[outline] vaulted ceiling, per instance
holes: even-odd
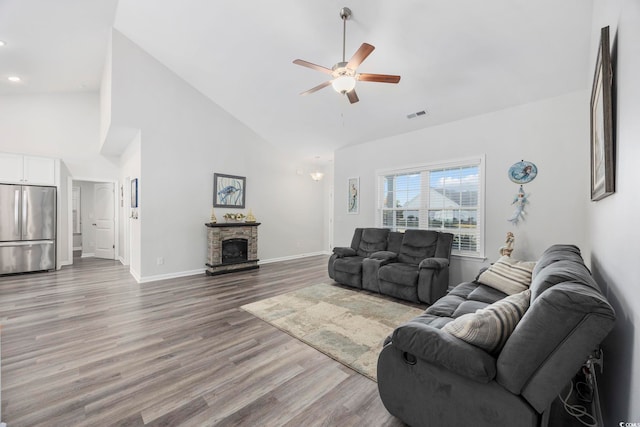
[[[265,1],[197,0],[0,0],[0,37],[7,45],[0,48],[0,96],[31,93],[98,90],[111,26],[117,29],[178,75],[274,145],[310,160],[317,156],[327,159],[336,148],[420,129],[587,88],[590,56],[591,0],[491,0],[483,2],[475,0],[436,1],[432,0]],[[354,14],[347,23],[346,44],[347,60],[364,41],[377,48],[360,66],[358,72],[402,75],[399,85],[359,81],[356,88],[360,102],[353,104],[329,87],[304,97],[298,94],[327,80],[328,75],[292,64],[298,58],[329,67],[342,59],[342,21],[338,12],[347,5]],[[427,114],[409,120],[407,116],[423,109]],[[7,82],[9,75],[21,76],[21,83]]]

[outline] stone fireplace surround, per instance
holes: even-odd
[[[257,228],[261,223],[246,223],[242,222],[234,223],[206,223],[207,231],[208,250],[206,268],[207,266],[206,275],[216,275],[233,272],[259,268],[258,264],[257,251],[258,237]],[[247,244],[246,257],[232,256],[231,261],[223,262],[223,242],[230,241],[236,241],[245,240]]]

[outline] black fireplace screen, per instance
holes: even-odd
[[[226,264],[243,262],[248,260],[247,250],[248,252],[248,243],[247,239],[237,238],[225,240],[222,243],[222,264]]]

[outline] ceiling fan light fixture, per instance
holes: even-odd
[[[345,75],[341,75],[334,79],[331,84],[335,91],[342,94],[349,92],[354,89],[356,84],[356,80],[353,76]]]
[[[302,66],[331,75],[333,80],[328,80],[300,94],[305,95],[315,92],[331,84],[335,91],[346,96],[351,105],[360,101],[355,90],[356,80],[371,82],[391,83],[396,84],[400,81],[400,76],[382,74],[358,73],[357,70],[361,64],[373,51],[375,47],[367,43],[362,43],[361,45],[351,58],[347,61],[345,56],[346,40],[346,22],[351,16],[351,11],[348,7],[343,7],[340,12],[340,16],[343,22],[342,57],[342,61],[335,64],[331,69],[299,59],[294,60],[293,63]]]

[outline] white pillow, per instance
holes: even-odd
[[[502,348],[529,306],[531,291],[528,289],[523,292],[506,297],[474,313],[467,313],[446,324],[441,330],[449,333],[466,342],[480,348],[494,355],[500,352]]]
[[[508,256],[502,256],[478,277],[478,282],[501,291],[508,295],[513,295],[529,288],[532,278],[532,271],[535,266],[535,262],[518,261]]]

